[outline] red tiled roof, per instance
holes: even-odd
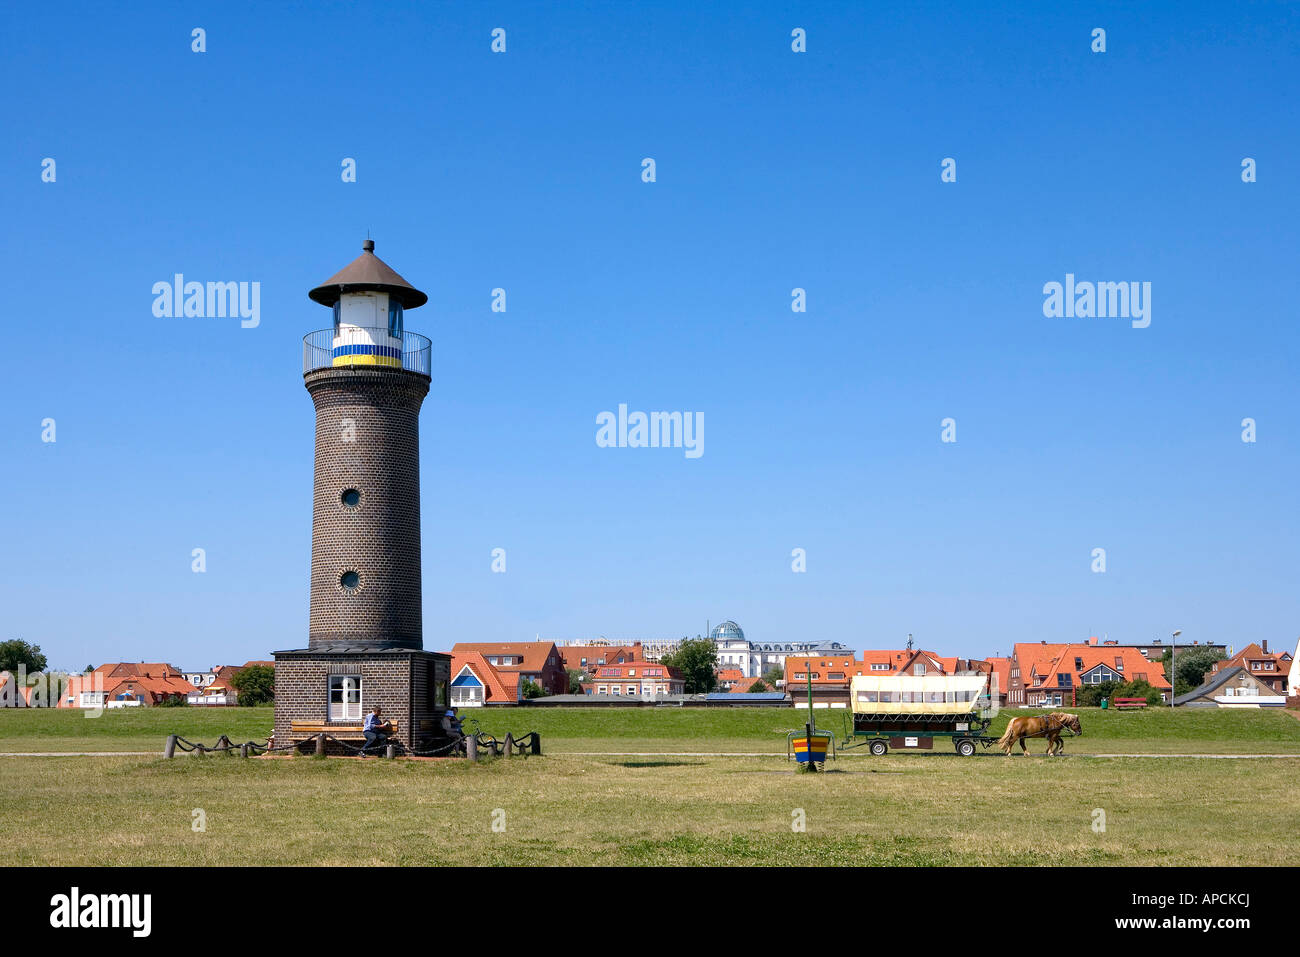
[[[484,702],[492,704],[508,702],[514,703],[518,700],[518,673],[506,675],[500,674],[479,652],[453,653],[450,672],[453,682],[467,665],[484,687]]]
[[[1215,671],[1220,671],[1230,667],[1242,667],[1252,674],[1265,674],[1284,677],[1288,675],[1292,664],[1289,653],[1266,652],[1257,644],[1252,642],[1232,657],[1216,663]],[[1253,660],[1258,661],[1273,661],[1275,666],[1274,670],[1270,672],[1263,672],[1255,671],[1248,666],[1248,662]]]
[[[522,663],[509,665],[501,664],[492,666],[503,674],[513,670],[540,673],[546,666],[549,658],[555,656],[557,666],[563,667],[563,660],[553,642],[511,642],[507,643],[456,643],[452,648],[452,655],[476,652],[488,658],[495,656],[522,657]]]
[[[998,692],[1003,695],[1010,689],[1011,658],[1007,657],[991,657],[985,660],[991,665],[993,673],[996,675]]]
[[[183,673],[176,667],[167,663],[131,662],[122,662],[118,663],[107,663],[97,667],[95,671],[103,674],[106,681],[111,678],[155,676],[160,677],[183,677]]]
[[[878,674],[892,673],[902,666],[914,653],[906,650],[863,650],[863,674],[873,673]],[[886,664],[891,668],[889,672],[878,670],[872,671],[871,664]]]
[[[808,671],[812,672],[812,682],[814,686],[826,684],[840,685],[848,683],[854,676],[866,673],[865,669],[851,656],[829,655],[798,655],[785,658],[785,683],[787,690],[801,684],[806,688]],[[843,675],[843,677],[832,679],[828,676],[833,673]]]
[[[679,669],[656,662],[634,661],[628,663],[600,666],[595,673],[595,680],[623,679],[628,678],[636,680],[646,677],[681,679],[681,673]],[[628,674],[633,670],[637,674]]]
[[[1123,675],[1125,681],[1144,680],[1158,690],[1169,690],[1170,686],[1160,665],[1151,662],[1135,648],[1118,646],[1096,646],[1087,644],[1015,645],[1026,690],[1056,690],[1067,686],[1059,684],[1058,675],[1064,674],[1070,677],[1069,688],[1080,686],[1079,677],[1102,664]],[[1034,681],[1035,676],[1043,677],[1041,682]],[[1027,659],[1034,661],[1031,667],[1026,664]]]
[[[583,670],[582,659],[587,658],[586,670],[590,671],[601,663],[616,663],[621,653],[625,662],[639,660],[639,648],[634,646],[576,645],[557,647],[567,670]]]

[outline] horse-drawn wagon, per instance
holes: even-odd
[[[964,757],[974,755],[979,747],[988,748],[998,740],[985,734],[992,718],[987,675],[874,675],[853,677],[850,687],[851,732],[846,723],[844,738],[859,739],[855,747],[867,746],[874,756],[886,755],[890,750],[932,750],[936,739],[950,738],[956,752]]]

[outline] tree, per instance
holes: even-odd
[[[1175,695],[1181,695],[1201,686],[1204,682],[1205,675],[1216,662],[1223,659],[1218,651],[1207,645],[1179,650],[1177,655]],[[1161,660],[1165,678],[1169,680],[1170,670],[1169,665],[1172,649],[1166,647]]]
[[[579,669],[567,669],[568,683],[568,694],[583,694],[584,690],[582,686],[586,678],[586,673]]]
[[[242,669],[230,678],[230,684],[238,694],[238,702],[240,706],[254,706],[274,702],[274,668],[267,665],[251,665]]]
[[[759,679],[754,681],[747,691],[750,693],[761,693],[769,690],[767,684],[761,679]]]
[[[530,679],[523,679],[520,687],[525,699],[532,699],[542,697],[546,695],[545,690],[537,683]]]
[[[772,666],[763,676],[763,680],[771,687],[775,689],[778,682],[784,680],[784,674],[783,669],[779,666]]]
[[[16,674],[21,666],[29,673],[42,671],[46,668],[47,660],[40,647],[19,639],[11,639],[0,643],[0,671],[7,671]]]
[[[682,673],[686,693],[693,694],[713,691],[717,684],[717,653],[715,643],[709,639],[683,640],[676,651],[660,658],[661,664],[676,668]]]
[[[1079,688],[1076,695],[1077,705],[1081,707],[1099,707],[1102,698],[1115,698],[1117,689],[1121,687],[1120,682],[1108,681],[1097,684],[1086,684]]]
[[[1101,699],[1106,698],[1113,703],[1116,698],[1145,698],[1149,705],[1159,704],[1161,700],[1161,692],[1144,680],[1136,680],[1125,683],[1110,681],[1092,685],[1083,685],[1076,693],[1078,707],[1093,707],[1100,706]]]

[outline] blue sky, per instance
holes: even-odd
[[[305,293],[354,258],[368,230],[379,255],[431,298],[405,322],[434,341],[432,388],[421,417],[425,647],[535,637],[676,637],[732,617],[755,639],[836,638],[859,649],[917,643],[945,654],[1005,654],[1013,641],[1110,638],[1294,642],[1300,616],[1296,398],[1300,8],[1278,4],[750,4],[724,9],[689,4],[175,4],[3,9],[0,176],[9,350],[0,387],[0,438],[9,506],[0,558],[0,634],[40,643],[56,667],[130,658],[204,667],[306,644],[314,410],[300,380],[300,338],[330,319]],[[1070,272],[1082,279],[1152,283],[1152,322],[1044,318],[1042,286]],[[261,321],[154,318],[151,286],[179,272],[194,280],[261,282]],[[597,448],[595,416],[618,408],[703,412],[706,451]],[[944,157],[957,159],[957,183],[939,182]],[[790,311],[792,288],[807,289],[807,313]],[[341,182],[342,158],[357,159],[358,182]],[[507,289],[507,313],[489,310],[494,287]],[[1257,160],[1258,182],[1241,182],[1242,158]],[[791,572],[791,549],[806,549],[807,573]],[[943,418],[957,420],[957,442],[939,441]],[[505,54],[489,50],[494,27],[508,31]],[[206,549],[207,573],[190,572],[194,547]],[[793,28],[807,30],[807,53],[790,50]],[[1240,441],[1244,417],[1257,420],[1258,441]],[[657,182],[641,182],[642,158],[655,158]],[[490,571],[495,547],[506,548],[507,573]],[[1106,29],[1106,53],[1090,51],[1093,28]],[[191,52],[192,28],[205,29],[207,52]],[[56,419],[57,442],[40,441],[44,418]],[[41,182],[43,158],[56,160],[56,182]],[[1106,548],[1106,573],[1090,570],[1096,547]]]

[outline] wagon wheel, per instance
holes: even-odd
[[[872,755],[877,756],[884,756],[888,751],[888,746],[886,742],[882,740],[873,740],[870,744],[869,750]]]
[[[974,741],[969,739],[962,739],[957,744],[956,750],[961,756],[968,757],[973,756],[976,752],[976,746]]]

